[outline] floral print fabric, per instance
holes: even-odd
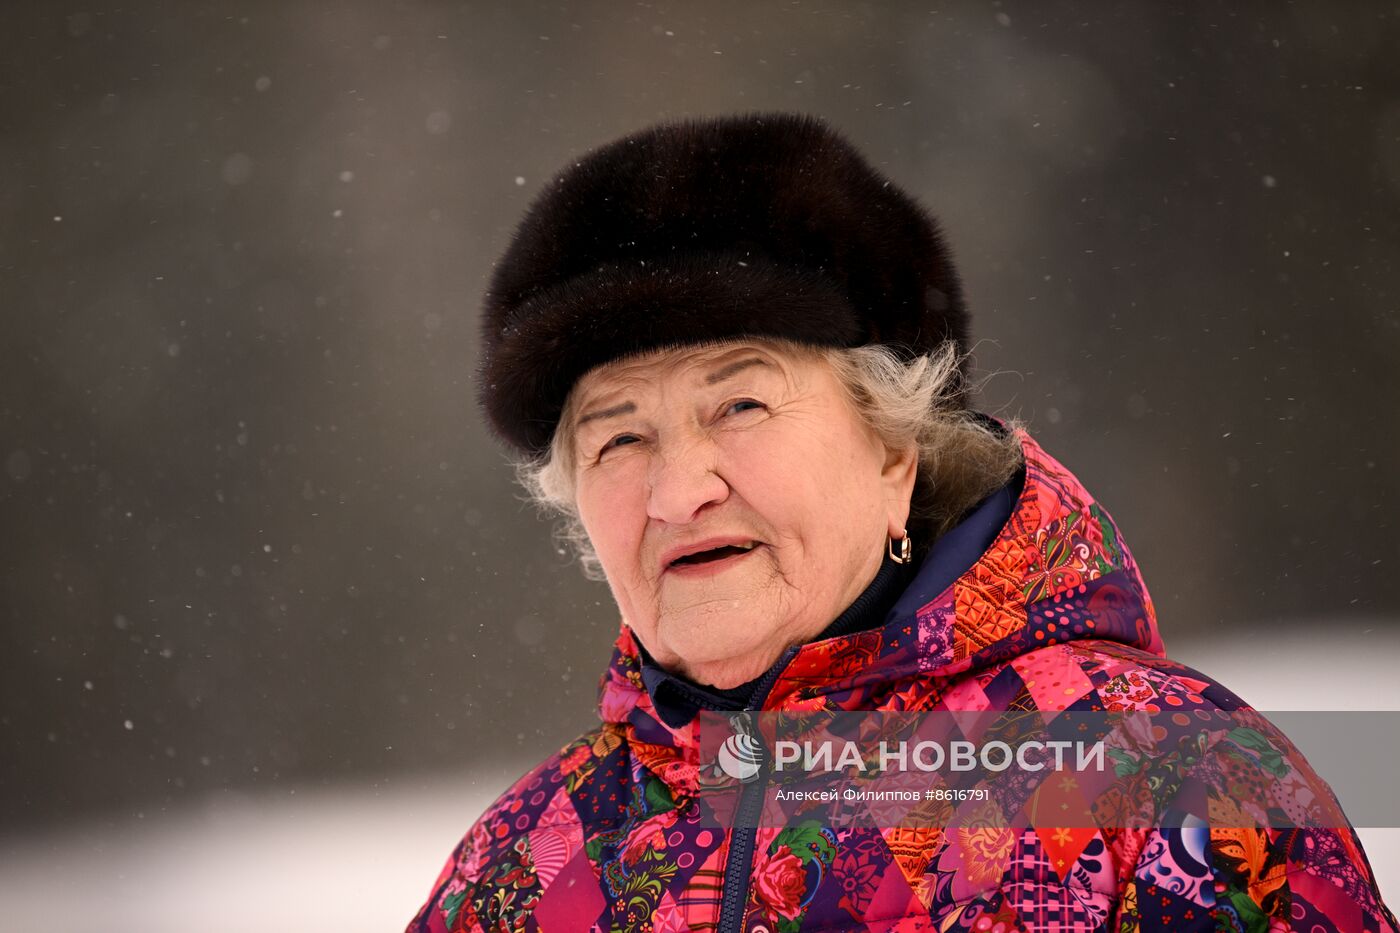
[[[1331,801],[1330,790],[1284,739],[1287,756],[1248,738],[1246,729],[1232,741],[1114,762],[1130,787],[1119,802],[1128,812],[1138,801],[1130,798],[1172,781],[1207,804],[1210,820],[1186,819],[1151,829],[1090,829],[1042,825],[1018,829],[988,799],[984,816],[947,827],[832,830],[816,821],[758,832],[741,929],[777,933],[808,931],[1113,931],[1396,931],[1352,829],[1259,829],[1250,809],[1297,798],[1300,786]],[[1069,472],[1022,432],[1028,475],[1010,521],[976,563],[918,612],[883,627],[804,645],[779,676],[764,705],[765,710],[1227,710],[1248,714],[1248,705],[1206,676],[1166,658],[1143,579],[1111,518]],[[478,819],[449,859],[409,931],[715,931],[718,921],[731,834],[707,820],[696,794],[699,766],[695,725],[672,729],[659,720],[641,681],[637,646],[624,626],[600,687],[600,724],[525,775]]]

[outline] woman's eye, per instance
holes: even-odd
[[[627,434],[623,434],[610,439],[603,447],[600,452],[600,455],[616,447],[626,445],[640,440],[636,435]]]
[[[753,400],[747,399],[743,399],[730,403],[725,410],[726,413],[747,411],[764,408],[763,404]]]

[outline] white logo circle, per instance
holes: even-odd
[[[762,762],[762,746],[755,737],[744,733],[736,733],[724,741],[717,754],[717,761],[722,771],[729,776],[745,784],[758,776]]]

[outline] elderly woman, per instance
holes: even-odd
[[[1112,519],[1075,478],[1022,430],[966,408],[967,312],[947,250],[929,216],[822,123],[806,117],[763,115],[658,126],[595,151],[565,170],[536,200],[494,276],[485,311],[481,399],[496,432],[525,456],[521,476],[537,497],[563,514],[588,572],[605,577],[623,619],[600,692],[600,725],[527,773],[479,818],[448,861],[411,930],[1000,930],[1395,930],[1351,827],[1286,829],[1197,823],[1093,830],[988,823],[960,827],[779,829],[716,825],[702,796],[696,721],[702,711],[1084,709],[1248,710],[1221,685],[1166,658],[1145,585]],[[1225,741],[1201,757],[1225,763],[1202,793],[1221,804],[1246,785],[1267,804],[1281,783],[1327,789],[1297,754],[1263,765]],[[1131,762],[1158,791],[1180,775],[1167,760]]]

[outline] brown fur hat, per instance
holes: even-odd
[[[480,400],[499,436],[522,452],[536,456],[547,450],[569,391],[586,372],[598,365],[651,350],[744,337],[776,337],[821,346],[891,345],[904,355],[928,353],[951,338],[965,354],[969,327],[959,282],[935,223],[917,203],[871,167],[849,143],[816,118],[787,114],[754,114],[657,125],[596,149],[565,169],[537,196],[496,269],[484,304]]]

